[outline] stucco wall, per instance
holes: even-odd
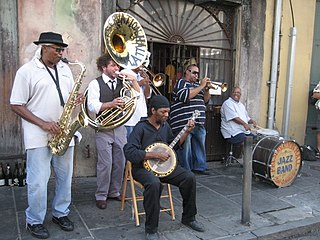
[[[254,1],[244,0],[243,5],[238,11],[239,18],[237,32],[239,37],[236,50],[235,83],[241,87],[243,93],[241,100],[247,107],[250,115],[257,120],[260,126],[267,128],[269,97],[269,86],[271,67],[273,36],[274,12],[275,0],[268,0]],[[316,0],[308,0],[306,1],[292,1],[292,5],[295,19],[295,25],[297,29],[296,48],[293,83],[292,87],[291,110],[288,132],[290,137],[295,140],[300,144],[304,144],[307,115],[308,101],[308,88],[309,84],[313,37]],[[275,114],[275,128],[281,133],[283,133],[282,124],[285,111],[284,104],[286,89],[289,42],[289,33],[292,26],[291,13],[289,1],[282,1],[282,10],[280,32],[280,40],[278,78],[276,93]]]
[[[292,1],[295,20],[295,25],[297,29],[295,60],[294,71],[294,76],[292,88],[291,113],[289,127],[289,132],[293,139],[297,140],[298,143],[303,144],[305,133],[306,123],[307,117],[309,84],[312,53],[315,10],[316,0],[308,0],[306,1]],[[281,29],[282,35],[280,49],[280,61],[279,84],[279,89],[277,92],[277,106],[276,117],[280,130],[282,123],[283,113],[285,109],[283,109],[286,84],[289,41],[290,27],[292,27],[291,13],[290,10],[289,1],[283,1],[283,11]]]
[[[294,66],[291,103],[291,112],[288,131],[290,137],[295,140],[300,144],[304,144],[307,115],[308,101],[308,88],[309,84],[313,36],[314,26],[315,0],[309,0],[305,1],[292,1],[292,5],[294,13],[295,25],[297,29],[296,47],[295,54],[295,62]],[[281,36],[280,39],[279,66],[279,72],[276,99],[275,120],[275,127],[282,133],[283,114],[285,113],[284,104],[287,77],[287,73],[290,29],[293,25],[289,1],[282,1],[282,11],[280,31]],[[271,63],[272,42],[274,18],[274,7],[275,1],[267,1],[266,14],[266,27],[264,43],[264,52],[263,75],[260,104],[261,108],[260,118],[260,122],[264,124],[265,128],[267,121],[268,93],[269,88],[267,83],[270,79]]]
[[[236,85],[240,86],[242,90],[241,102],[243,102],[247,108],[251,117],[259,121],[260,107],[258,104],[260,97],[260,92],[262,80],[263,68],[263,58],[264,50],[261,46],[264,37],[265,25],[265,0],[257,1],[253,1],[245,0],[241,10],[240,37],[241,41],[237,47],[237,51],[239,55],[239,61],[236,66],[238,72],[235,79]]]

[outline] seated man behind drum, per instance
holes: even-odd
[[[172,131],[167,121],[170,110],[170,102],[163,96],[157,95],[151,98],[148,111],[148,118],[139,122],[134,128],[129,137],[128,142],[124,148],[125,157],[132,162],[132,174],[134,179],[141,183],[144,187],[144,197],[143,204],[145,209],[146,215],[145,229],[146,239],[160,239],[157,232],[158,227],[160,208],[160,197],[162,189],[162,182],[178,186],[183,200],[183,204],[182,223],[194,230],[202,232],[205,231],[203,224],[195,220],[195,216],[197,212],[196,205],[196,180],[194,174],[178,165],[171,174],[161,178],[157,177],[153,173],[146,170],[143,166],[144,160],[153,159],[159,159],[159,161],[170,161],[176,158],[170,155],[168,151],[144,151],[147,147],[157,142],[170,143],[174,138]],[[184,134],[180,138],[179,144],[182,144],[185,139],[194,127],[195,122],[189,119],[188,128]]]
[[[241,89],[238,87],[234,87],[232,91],[231,96],[222,104],[221,111],[221,132],[223,136],[229,143],[239,146],[244,140],[246,135],[252,135],[250,125],[248,124],[253,124],[254,127],[256,127],[256,122],[250,118],[244,105],[240,101],[241,93]],[[241,147],[239,153],[239,148],[236,148],[237,150],[233,157],[238,158],[241,153]]]

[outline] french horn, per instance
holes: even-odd
[[[144,30],[136,19],[127,13],[121,12],[116,12],[108,17],[104,25],[103,32],[105,46],[107,51],[114,61],[121,67],[129,69],[134,69],[140,67],[147,57],[147,39]],[[134,113],[137,103],[137,98],[135,90],[131,86],[130,82],[124,77],[118,79],[123,82],[123,87],[120,91],[120,97],[122,97],[125,103],[123,107],[104,110],[98,117],[93,118],[87,108],[87,98],[88,90],[85,91],[86,101],[81,106],[82,112],[87,116],[89,126],[97,130],[108,130],[113,129],[127,122]]]

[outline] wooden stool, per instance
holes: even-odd
[[[138,208],[137,201],[143,201],[144,196],[137,196],[136,194],[135,185],[142,189],[143,189],[143,185],[137,181],[133,179],[132,174],[132,166],[130,161],[127,161],[125,171],[122,189],[121,210],[124,210],[124,204],[126,200],[132,200],[133,210],[133,216],[135,220],[136,226],[140,226],[139,215],[145,214],[145,212],[139,212]],[[170,207],[161,209],[160,212],[168,212],[171,216],[172,220],[175,220],[175,214],[174,209],[170,184],[161,183],[166,186],[167,191],[167,195],[161,195],[160,199],[161,198],[168,198],[169,203]],[[126,197],[126,192],[127,184],[128,180],[130,182],[131,192],[131,197]]]

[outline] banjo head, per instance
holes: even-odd
[[[166,161],[162,161],[158,159],[149,159],[144,161],[144,166],[146,170],[151,171],[157,176],[160,177],[164,177],[169,175],[176,167],[177,163],[176,158],[176,154],[174,150],[170,148],[167,144],[159,142],[158,142],[148,146],[145,150],[147,152],[168,152],[170,156],[168,160]]]

